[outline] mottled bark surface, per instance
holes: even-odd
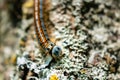
[[[34,28],[33,13],[33,0],[6,0],[1,0],[0,3],[0,80],[10,80],[10,78],[16,80],[20,79],[20,78],[25,80],[29,79],[50,80],[94,80],[92,79],[99,80],[119,80],[120,78],[120,21],[120,0],[52,0],[46,1],[46,6],[44,6],[45,12],[44,10],[44,15],[45,21],[50,38],[54,42],[58,45],[62,47],[63,56],[58,60],[53,59],[49,66],[46,67],[39,71],[40,66],[44,67],[45,60],[44,53],[40,48],[36,36]]]

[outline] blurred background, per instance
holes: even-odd
[[[27,32],[26,26],[25,28],[26,24],[27,26],[33,23],[33,19],[30,21],[26,22],[27,21],[23,19],[27,19],[31,20],[30,19],[33,15],[33,0],[0,0],[0,80],[9,80],[9,77],[11,73],[14,69],[16,62],[16,56],[17,58],[16,54],[17,50],[19,47],[19,45],[18,45],[20,42],[21,34],[24,34],[25,29]],[[25,22],[25,23],[23,27],[21,27],[22,25],[21,26],[22,21]],[[29,22],[31,23],[28,23]]]
[[[51,0],[53,4],[53,9],[51,9],[52,14],[50,15],[50,19],[52,23],[52,24],[49,25],[54,25],[56,30],[54,31],[61,31],[60,33],[56,32],[55,35],[57,34],[58,40],[65,42],[64,39],[66,40],[66,43],[73,34],[74,36],[75,37],[71,39],[71,41],[68,41],[69,46],[63,46],[64,50],[65,50],[64,53],[68,54],[67,50],[69,50],[69,55],[70,59],[75,57],[74,56],[74,52],[76,54],[78,50],[79,55],[84,56],[86,61],[84,62],[83,67],[92,70],[91,75],[95,78],[93,74],[95,70],[92,71],[93,66],[94,67],[98,70],[98,66],[102,67],[104,72],[105,72],[105,78],[108,80],[120,80],[120,0]],[[34,30],[33,25],[34,27],[33,14],[33,0],[0,0],[0,80],[10,80],[10,75],[14,70],[15,72],[16,65],[17,53],[24,51],[19,47],[23,47],[27,44],[24,43],[30,38],[25,36],[29,35],[28,34],[32,35],[34,34]],[[81,42],[80,45],[80,50],[75,47],[77,45],[73,46],[73,45],[78,43],[77,42],[77,41],[79,37]],[[82,73],[87,75],[88,77],[87,71],[83,70],[81,70],[81,75]],[[102,64],[105,60],[105,65],[107,65],[107,67],[106,68]],[[102,72],[99,74],[99,71],[98,75],[102,75]],[[100,77],[97,79],[96,80],[100,80]],[[60,29],[59,26],[63,26]],[[67,34],[67,39],[64,37],[66,37]],[[63,32],[62,28],[64,28]],[[63,36],[64,38],[60,38]],[[75,40],[76,42],[75,44],[74,42]],[[80,4],[77,3],[79,2]],[[73,49],[73,54],[72,52]],[[77,64],[77,59],[76,62]],[[92,68],[91,67],[92,64]]]

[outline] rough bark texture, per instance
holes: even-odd
[[[44,52],[40,49],[37,41],[35,32],[34,28],[33,13],[33,0],[26,0],[24,1],[20,0],[20,2],[16,0],[0,0],[0,76],[1,80],[5,79],[6,80],[10,80],[10,78],[14,80],[22,79],[25,80],[29,79],[48,80],[94,80],[92,79],[99,80],[119,80],[120,78],[120,21],[120,0],[51,0],[45,3],[49,3],[51,6],[46,5],[44,15],[45,13],[45,22],[52,41],[56,41],[56,44],[62,47],[63,55],[60,60],[53,60],[48,67],[43,69],[39,70],[39,66],[43,65],[45,61],[45,57],[43,57]],[[2,72],[5,74],[1,74]]]

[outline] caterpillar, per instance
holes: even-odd
[[[45,23],[45,19],[43,15],[44,13],[44,7],[43,9],[44,5],[44,1],[46,0],[34,0],[34,16],[35,30],[37,37],[39,45],[42,47],[45,53],[45,54],[49,54],[52,55],[53,58],[59,58],[60,57],[62,53],[62,49],[50,40],[50,39],[48,35]]]

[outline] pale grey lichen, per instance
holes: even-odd
[[[50,19],[51,21],[54,25],[54,30],[51,35],[55,36],[56,40],[57,38],[57,43],[58,43],[62,46],[63,54],[63,55],[60,60],[54,61],[48,66],[50,67],[45,67],[44,62],[45,58],[42,56],[43,52],[38,49],[38,45],[33,46],[35,44],[32,44],[28,47],[26,47],[31,49],[31,46],[32,46],[33,50],[35,58],[35,61],[29,60],[31,59],[26,56],[30,53],[31,50],[23,51],[23,55],[19,56],[17,62],[18,66],[23,65],[25,64],[29,70],[38,75],[38,77],[34,76],[30,76],[27,78],[32,79],[45,80],[49,80],[50,76],[54,74],[56,74],[59,79],[62,80],[75,80],[73,79],[80,80],[98,80],[115,79],[119,79],[118,75],[119,75],[120,70],[118,73],[117,71],[120,67],[118,69],[116,66],[118,62],[119,57],[118,52],[120,47],[119,46],[119,38],[120,32],[118,28],[113,28],[114,22],[112,24],[112,18],[110,18],[114,12],[113,11],[109,14],[106,10],[112,9],[112,5],[111,2],[112,0],[108,3],[105,2],[109,0],[104,1],[90,0],[52,0],[52,4],[53,6],[51,11],[50,12]],[[116,25],[114,26],[118,26],[119,18],[119,16],[117,12],[114,16],[118,17],[118,22],[115,19]],[[112,74],[113,72],[118,74]],[[116,78],[112,77],[116,75]],[[114,63],[111,62],[113,61]]]

